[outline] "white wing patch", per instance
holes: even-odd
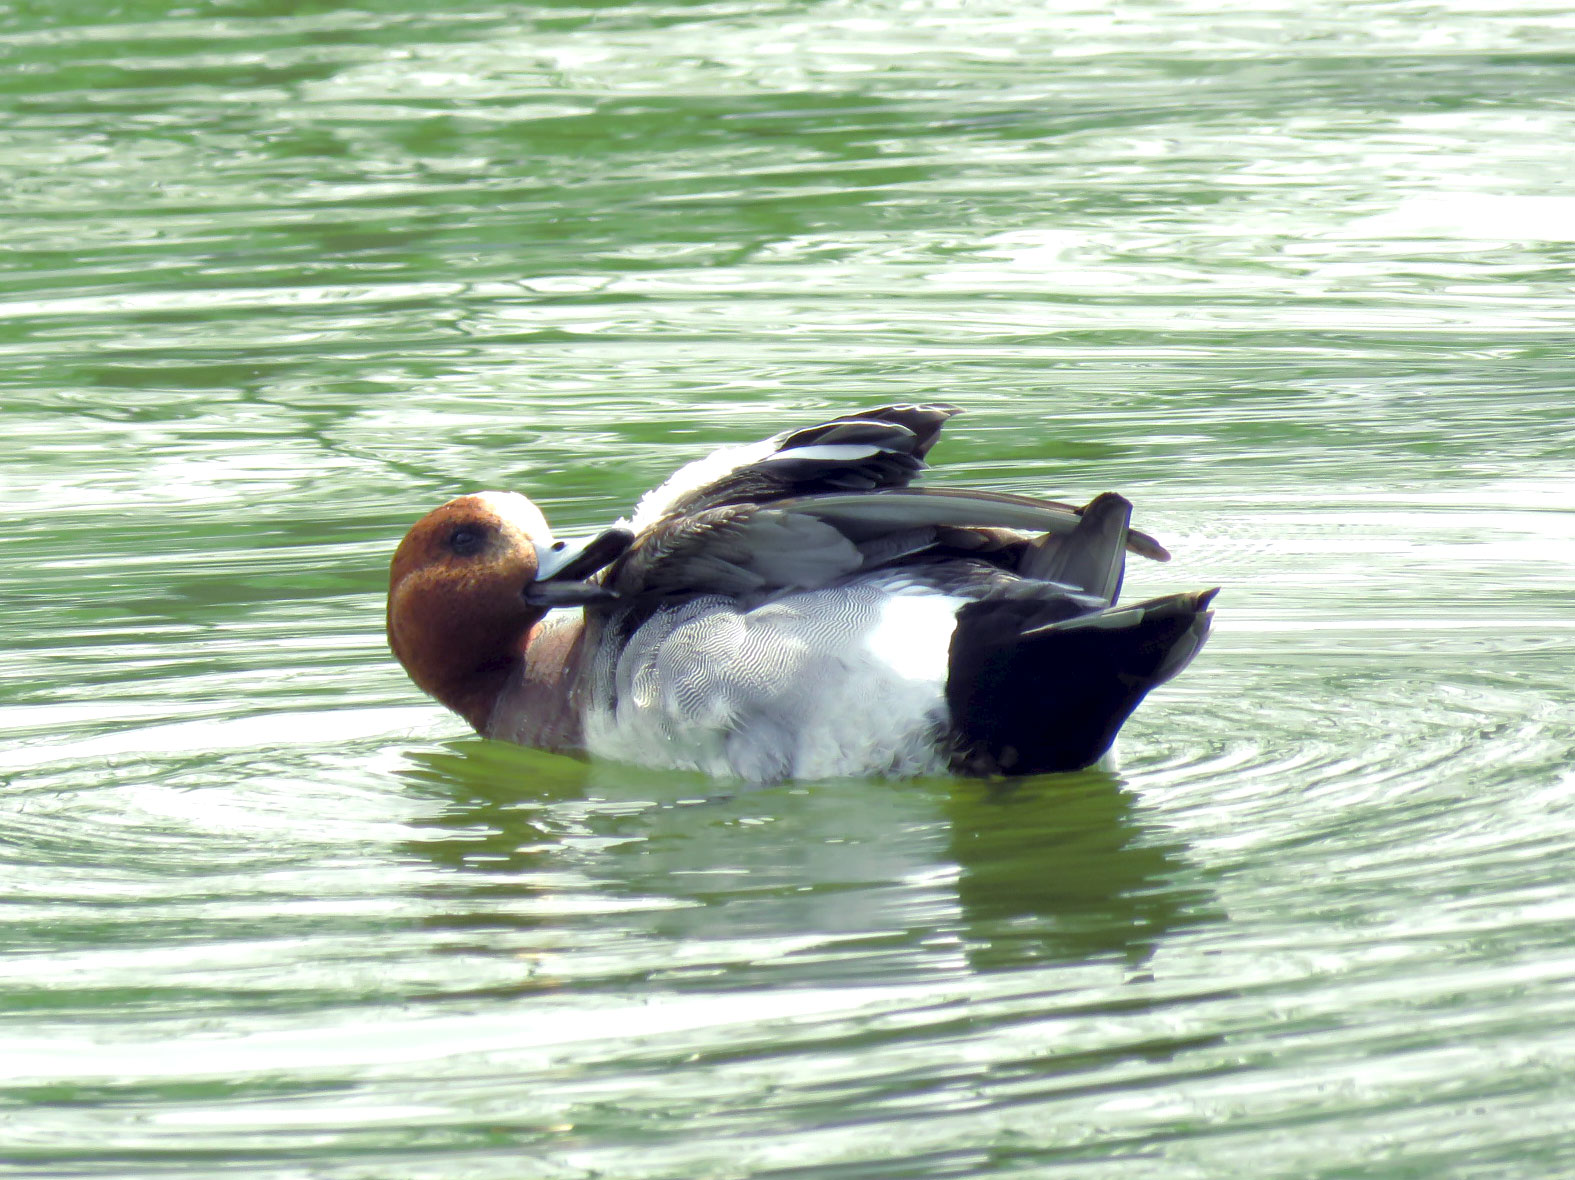
[[[870,444],[815,444],[778,451],[783,438],[779,435],[759,442],[722,449],[693,461],[681,468],[659,487],[645,494],[638,503],[631,526],[637,533],[649,527],[666,515],[676,501],[745,467],[768,462],[807,460],[831,463],[854,463],[892,449]]]
[[[826,462],[856,462],[883,453],[892,453],[889,448],[865,444],[818,444],[786,449],[766,457],[765,462],[792,460],[804,460]]]
[[[684,466],[658,487],[644,495],[638,503],[631,526],[638,535],[663,517],[677,500],[720,479],[738,469],[761,461],[775,452],[779,439],[773,438],[755,443],[718,450]]]

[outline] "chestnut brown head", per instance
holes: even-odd
[[[527,601],[526,594],[538,577],[541,551],[550,551],[554,541],[543,515],[527,498],[516,493],[487,492],[455,498],[421,519],[405,536],[391,562],[387,620],[389,645],[416,685],[483,731],[495,697],[521,658],[528,630],[545,615],[547,607]]]

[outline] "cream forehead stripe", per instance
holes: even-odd
[[[488,491],[474,494],[471,498],[480,502],[506,524],[511,525],[525,534],[540,547],[550,545],[554,539],[551,530],[541,511],[524,495],[512,492]]]

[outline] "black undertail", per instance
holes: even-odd
[[[1150,690],[1180,672],[1204,644],[1212,616],[1208,608],[1216,589],[1168,596],[1137,604],[1087,612],[1072,602],[1023,593],[998,594],[961,607],[951,647],[947,694],[952,724],[953,770],[972,775],[1022,775],[1076,770],[1093,764],[1109,749],[1123,723]]]

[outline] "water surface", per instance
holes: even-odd
[[[451,1180],[493,1177],[1548,1177],[1575,1172],[1575,854],[1570,370],[1575,17],[1557,4],[1345,3],[1316,6],[704,3],[567,5],[143,3],[22,7],[0,14],[5,233],[0,236],[0,405],[4,410],[0,799],[0,1175]],[[1128,595],[1223,584],[1216,635],[1198,662],[1133,717],[1116,768],[1017,784],[828,782],[754,790],[484,744],[409,686],[381,639],[382,588],[392,544],[428,506],[478,486],[526,490],[569,532],[609,520],[684,459],[844,408],[919,397],[966,406],[935,453],[935,480],[1078,499],[1120,489],[1177,560],[1132,567]]]

